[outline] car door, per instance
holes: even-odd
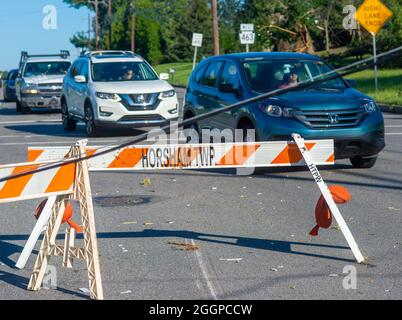
[[[74,79],[75,76],[79,75],[80,70],[82,66],[82,60],[77,60],[73,65],[69,73],[68,77],[66,77],[66,98],[69,110],[69,114],[70,113],[74,115],[79,115],[77,109],[78,111],[78,97],[77,90],[79,89],[77,84]]]
[[[83,60],[82,63],[79,73],[80,76],[84,76],[86,80],[86,82],[82,83],[75,83],[76,103],[76,111],[78,116],[83,117],[84,117],[85,113],[85,101],[87,96],[87,92],[88,78],[89,72],[88,67],[89,69],[89,64],[87,60]]]
[[[218,78],[224,61],[212,61],[209,65],[200,84],[197,89],[198,100],[199,104],[203,109],[203,113],[208,112],[215,110],[219,108],[218,94],[219,94],[217,83]],[[203,128],[208,129],[219,128],[216,121],[216,117],[212,117],[207,119],[200,122],[200,128],[203,129]]]
[[[222,108],[236,103],[243,99],[242,94],[242,88],[239,73],[239,69],[236,63],[232,61],[226,61],[223,67],[218,86],[219,90],[218,99],[219,107]],[[236,114],[238,111],[238,109],[222,113],[216,116],[216,121],[219,128],[228,128],[235,129],[236,125]]]

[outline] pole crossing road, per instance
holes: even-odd
[[[402,115],[386,113],[386,146],[374,168],[361,170],[352,168],[348,161],[339,161],[335,167],[321,169],[321,175],[329,185],[340,184],[348,188],[352,196],[352,202],[338,207],[369,264],[357,265],[336,223],[329,230],[321,230],[318,238],[312,238],[307,234],[315,224],[314,208],[320,194],[307,169],[274,169],[252,176],[236,176],[233,171],[166,171],[139,173],[90,173],[99,244],[102,278],[106,299],[387,299],[402,299],[402,270],[402,242],[400,238],[402,223],[402,205],[400,199],[402,187]],[[89,299],[82,289],[88,287],[86,268],[84,261],[76,261],[73,269],[62,269],[62,258],[51,258],[50,263],[57,269],[57,289],[32,292],[26,290],[37,252],[29,259],[25,269],[17,270],[14,266],[35,223],[34,211],[40,200],[0,205],[0,299]],[[0,102],[0,164],[25,162],[28,146],[54,146],[69,145],[86,137],[82,124],[74,133],[65,133],[61,127],[60,114],[44,112],[22,115],[16,113],[14,103]],[[114,133],[89,140],[90,145],[116,144],[140,131]],[[347,286],[351,267],[356,269],[356,287]]]

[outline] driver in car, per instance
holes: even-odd
[[[295,86],[298,84],[298,76],[295,72],[291,72],[291,73],[285,75],[283,79],[283,84],[278,88],[283,89],[284,89]]]

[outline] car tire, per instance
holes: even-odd
[[[354,168],[365,169],[371,168],[375,165],[377,160],[377,156],[373,156],[375,157],[358,157],[350,158],[350,160]]]
[[[64,131],[75,131],[76,129],[77,121],[74,120],[69,117],[68,108],[67,104],[65,100],[62,100],[61,103],[61,108],[62,122]]]
[[[255,129],[253,125],[249,123],[245,123],[240,129],[244,130],[243,131],[243,142],[247,143],[248,142],[255,142],[258,140],[256,136],[253,137],[253,136],[249,134],[249,130],[255,130]]]
[[[96,128],[93,110],[91,106],[87,105],[85,108],[85,126],[88,137],[95,137],[99,136],[99,132],[97,126]]]
[[[189,136],[187,136],[186,143],[188,143],[191,141],[192,143],[196,143],[196,144],[200,142],[200,134],[199,130],[198,125],[197,123],[193,123],[184,127],[184,130],[191,130]],[[191,119],[189,118],[195,117],[192,114],[190,115],[186,115],[188,116],[184,117],[184,120]]]

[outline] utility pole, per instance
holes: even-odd
[[[91,16],[89,12],[88,14],[88,46],[87,44],[88,48],[88,51],[91,51]]]
[[[132,0],[131,5],[131,51],[134,52],[135,52],[135,24],[136,20],[135,13],[136,15],[135,8],[135,0]]]
[[[88,4],[90,4],[94,5],[95,9],[95,44],[96,50],[99,50],[99,6],[100,4],[104,5],[106,4],[104,0],[88,0]]]
[[[212,12],[213,21],[213,25],[214,51],[214,56],[219,55],[220,48],[219,47],[219,34],[218,15],[218,11],[217,0],[211,0],[212,2],[211,8]]]
[[[112,0],[109,0],[108,3],[108,34],[109,38],[108,45],[108,49],[111,50],[112,42]]]

